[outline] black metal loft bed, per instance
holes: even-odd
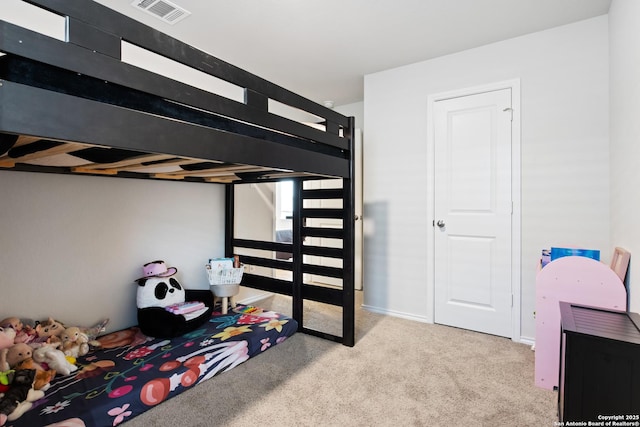
[[[242,285],[291,296],[293,317],[300,323],[301,331],[354,346],[354,243],[353,120],[281,87],[225,62],[103,6],[88,0],[24,0],[65,19],[66,40],[61,40],[0,20],[0,101],[0,170],[74,174],[211,183],[226,186],[226,255],[230,256],[242,248],[271,252],[292,253],[292,261],[283,261],[267,256],[241,256],[244,264],[291,271],[292,281],[251,274],[244,274]],[[292,241],[287,243],[236,238],[234,223],[234,196],[237,185],[292,179],[294,189]],[[121,55],[123,41],[239,87],[244,95],[244,101],[234,100],[123,62]],[[304,326],[303,309],[305,299],[342,307],[342,336],[309,329]],[[269,112],[270,99],[312,115],[323,125],[321,129]],[[342,188],[314,190],[305,187],[305,181],[336,177],[342,180]],[[342,287],[321,286],[303,282],[306,273],[341,279]],[[342,207],[338,209],[305,208],[304,200],[339,199]],[[319,228],[306,226],[309,218],[334,218],[342,221],[342,228]],[[342,240],[342,248],[314,246],[304,243],[307,236]],[[341,260],[342,267],[330,267],[304,262],[308,255]]]

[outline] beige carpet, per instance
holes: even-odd
[[[300,333],[230,371],[217,376],[127,422],[127,427],[146,426],[388,426],[554,426],[557,393],[534,387],[534,354],[529,346],[514,343],[508,339],[437,325],[432,325],[371,313],[357,308],[356,345],[352,348]],[[323,318],[315,307],[305,305],[307,326],[335,323],[333,309]],[[262,303],[286,313],[289,301],[278,295]]]

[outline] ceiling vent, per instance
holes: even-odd
[[[172,25],[185,18],[192,13],[166,0],[134,0],[131,4],[138,9],[140,9],[158,18],[167,23]]]

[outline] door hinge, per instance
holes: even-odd
[[[514,297],[512,293],[511,295],[511,307],[513,307],[514,299]]]
[[[510,121],[513,121],[513,108],[509,107],[503,109],[503,112],[509,112],[510,114]]]

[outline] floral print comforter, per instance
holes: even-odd
[[[76,360],[79,370],[67,376],[56,376],[42,399],[34,403],[32,408],[15,421],[7,422],[7,426],[21,427],[48,426],[82,427],[115,426],[131,418],[201,382],[206,381],[220,372],[227,371],[281,342],[296,332],[298,325],[293,318],[277,313],[239,305],[235,310],[226,314],[214,313],[208,322],[190,333],[169,340],[152,338],[141,333],[136,326],[99,337],[102,347]]]

